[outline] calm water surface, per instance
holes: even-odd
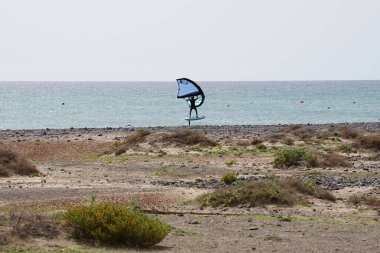
[[[178,126],[187,124],[184,120],[188,113],[188,106],[183,100],[176,98],[177,84],[173,82],[0,82],[0,129],[66,128],[71,127],[116,127],[129,125],[138,127],[155,126]],[[204,90],[206,97],[205,103],[198,110],[200,115],[206,115],[206,119],[193,123],[204,125],[267,124],[312,123],[365,122],[375,122],[380,121],[380,81],[336,81],[262,82],[201,82],[197,82]]]

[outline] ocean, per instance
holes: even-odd
[[[177,126],[188,125],[184,118],[188,116],[189,108],[185,100],[176,98],[177,84],[174,80],[169,82],[0,82],[0,129],[36,129],[49,128],[120,127]],[[204,104],[198,108],[199,115],[206,115],[205,119],[192,123],[196,125],[256,125],[279,124],[318,123],[371,122],[380,122],[380,81],[266,81],[238,82],[234,81],[212,82],[198,81],[204,91],[206,98]]]

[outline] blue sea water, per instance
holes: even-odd
[[[176,99],[177,85],[174,79],[172,82],[0,82],[0,129],[21,129],[87,127],[116,127],[133,126],[137,127],[158,126],[179,126],[188,124],[184,119],[187,115],[189,110],[187,103],[182,99]],[[206,119],[192,123],[198,125],[230,125],[263,124],[318,123],[363,122],[380,122],[380,81],[318,81],[238,82],[205,82],[199,81],[199,85],[203,88],[206,98],[205,103],[198,110],[200,115],[206,115]]]

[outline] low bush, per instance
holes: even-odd
[[[285,167],[296,166],[301,165],[305,165],[309,167],[319,167],[317,166],[326,167],[333,167],[346,166],[349,164],[346,157],[335,153],[331,153],[323,154],[314,153],[303,148],[294,147],[296,148],[283,148],[279,150],[275,153],[274,167],[280,168]]]
[[[237,161],[235,160],[228,160],[230,161],[226,161],[225,164],[229,167],[230,167],[237,164]]]
[[[260,151],[266,151],[268,148],[263,144],[261,143],[254,146]]]
[[[150,247],[157,244],[165,238],[170,231],[170,227],[157,219],[153,219],[142,213],[138,208],[134,207],[124,206],[110,203],[97,204],[99,205],[81,206],[69,207],[65,216],[66,221],[73,230],[73,236],[79,239],[107,244],[120,244],[137,247]]]
[[[121,147],[117,147],[114,153],[115,153],[116,157],[117,156],[124,154],[128,149],[128,147],[126,146],[119,146]]]
[[[354,146],[358,148],[362,148],[371,150],[376,151],[380,151],[380,135],[370,135],[366,136],[361,136],[355,140]]]
[[[380,198],[379,198],[372,196],[360,195],[357,194],[350,196],[347,201],[348,204],[356,206],[362,204],[366,205],[370,207],[373,207],[380,210]]]
[[[196,145],[198,144],[202,146],[216,146],[217,144],[218,143],[206,137],[202,132],[194,130],[188,129],[175,129],[173,133],[166,134],[162,136],[162,140],[163,142],[167,142],[185,145]]]
[[[242,183],[237,185],[227,186],[206,194],[202,195],[197,199],[201,206],[210,206],[214,207],[223,206],[231,206],[246,205],[251,207],[269,204],[291,206],[295,204],[306,204],[307,202],[305,196],[309,195],[319,198],[323,198],[328,200],[335,201],[335,197],[331,194],[327,196],[327,191],[317,186],[311,181],[303,181],[299,179],[280,179],[277,177],[273,176],[266,180],[247,183]]]
[[[291,125],[281,131],[284,133],[287,133],[293,135],[297,139],[306,141],[313,137],[316,133],[316,131],[311,128],[307,126],[299,125]]]
[[[125,138],[125,140],[121,142],[117,142],[113,143],[113,148],[112,152],[117,156],[125,153],[129,148],[129,146],[133,146],[139,143],[141,143],[145,141],[146,137],[147,136],[151,134],[152,133],[148,130],[143,128],[140,128],[135,131]]]
[[[360,137],[360,132],[358,130],[354,129],[353,129],[345,126],[340,128],[340,135],[344,138],[354,139],[358,137],[359,135]]]
[[[235,144],[238,146],[242,147],[246,147],[250,146],[252,142],[251,142],[247,140],[240,140]]]
[[[294,144],[294,140],[290,138],[285,138],[287,139],[284,139],[283,143],[289,146],[295,145]]]
[[[262,143],[263,141],[264,140],[257,138],[255,138],[251,141],[251,145],[257,145]]]
[[[238,178],[237,177],[235,172],[229,172],[225,174],[221,177],[221,179],[224,183],[228,185],[233,183],[237,181]]]
[[[131,145],[139,143],[145,140],[145,137],[151,133],[149,130],[143,128],[139,128],[141,129],[138,129],[130,135],[126,137],[125,142],[123,142],[127,145]]]
[[[12,227],[12,234],[24,239],[31,237],[41,237],[45,238],[50,239],[56,238],[60,233],[61,228],[59,222],[53,220],[46,216],[25,212],[19,212],[17,213],[12,213],[10,220]]]
[[[317,198],[335,202],[336,199],[334,195],[329,192],[329,191],[318,186],[316,184],[313,180],[301,180],[297,178],[287,178],[283,180],[284,184],[288,187],[295,190],[299,193],[316,197]]]
[[[31,175],[38,174],[40,173],[34,165],[29,162],[26,158],[19,154],[9,150],[4,149],[0,149],[0,177],[7,177],[15,174],[22,175]]]
[[[279,150],[275,153],[274,167],[282,168],[283,167],[295,166],[300,165],[304,163],[308,166],[312,167],[316,167],[318,164],[316,155],[315,155],[303,148],[295,147],[293,148],[287,147]]]
[[[279,133],[275,133],[268,136],[267,139],[270,143],[276,143],[281,141],[282,140],[287,137],[286,133],[277,132]]]
[[[338,147],[338,151],[348,154],[355,152],[356,152],[355,149],[353,149],[352,145],[343,144]]]
[[[320,159],[319,164],[320,166],[325,167],[333,167],[348,166],[347,158],[344,156],[334,153],[329,153],[327,154],[322,156],[322,159]]]

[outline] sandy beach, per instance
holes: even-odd
[[[380,123],[346,123],[348,124],[243,126],[193,126],[190,130],[211,141],[212,145],[197,143],[185,144],[169,138],[170,134],[187,130],[177,127],[160,127],[144,128],[148,135],[134,140],[133,144],[123,145],[140,128],[89,128],[18,130],[0,130],[0,148],[11,150],[22,154],[34,164],[42,174],[38,176],[13,176],[0,178],[0,247],[6,252],[12,247],[32,247],[50,252],[107,252],[140,252],[145,250],[129,248],[107,248],[81,244],[71,238],[62,230],[59,235],[51,238],[30,235],[26,240],[11,234],[12,227],[6,217],[6,213],[36,213],[46,215],[63,211],[67,205],[83,204],[93,198],[100,202],[126,203],[136,201],[144,211],[165,221],[174,228],[159,245],[146,251],[178,252],[378,252],[380,244],[378,238],[380,231],[380,207],[376,204],[349,201],[351,196],[365,196],[380,200],[380,163],[379,150],[357,146],[358,139],[346,133],[356,133],[360,136],[374,136],[380,134]],[[243,204],[234,206],[202,206],[195,200],[198,196],[226,186],[220,177],[228,172],[235,172],[240,182],[252,182],[264,180],[270,175],[276,175],[280,178],[299,178],[311,180],[334,196],[335,202],[308,196],[308,204],[288,206],[274,204],[253,206]],[[317,151],[322,154],[337,153],[345,159],[345,165],[325,164],[311,167],[303,164],[282,167],[274,166],[275,152],[284,147],[300,147]]]

